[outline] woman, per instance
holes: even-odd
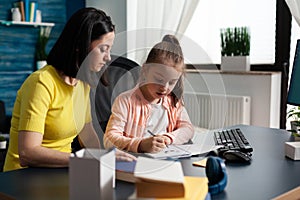
[[[92,125],[89,94],[92,82],[91,75],[99,72],[102,68],[110,59],[110,53],[115,37],[115,27],[112,22],[110,17],[106,15],[103,11],[92,8],[83,8],[75,13],[67,23],[60,36],[48,55],[47,61],[48,65],[30,75],[25,81],[18,92],[14,107],[11,124],[10,135],[10,142],[4,166],[4,171],[14,170],[29,166],[40,167],[64,167],[68,166],[71,149],[71,143],[78,134],[80,142],[84,147],[95,148],[100,148],[100,143],[96,133]],[[122,151],[117,151],[117,159],[133,160],[136,158]]]

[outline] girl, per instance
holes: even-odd
[[[112,112],[104,136],[104,144],[105,148],[109,148],[113,146],[123,150],[134,152],[159,152],[168,145],[173,144],[183,144],[193,137],[194,131],[186,110],[183,105],[183,80],[185,65],[182,50],[176,37],[171,35],[166,35],[161,42],[155,45],[151,50],[145,63],[142,68],[139,84],[134,88],[121,94],[116,98],[112,108]]]

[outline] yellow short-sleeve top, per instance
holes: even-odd
[[[85,83],[80,81],[74,86],[67,85],[61,78],[53,66],[48,65],[43,68],[31,74],[25,81],[18,91],[12,115],[9,146],[4,167],[4,171],[22,168],[19,163],[18,148],[18,135],[20,130],[32,131],[41,133],[43,135],[42,146],[64,152],[71,152],[71,144],[73,140],[83,128],[86,123],[91,122],[90,104],[89,97],[90,87]]]

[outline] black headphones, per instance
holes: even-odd
[[[225,188],[227,184],[227,178],[226,167],[224,162],[221,158],[213,156],[209,156],[207,159],[205,171],[209,182],[208,184],[209,188],[209,192],[211,195],[216,194],[222,192]]]

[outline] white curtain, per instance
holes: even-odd
[[[151,0],[127,0],[127,49],[128,49],[127,54],[130,59],[135,60],[138,64],[143,64],[149,51],[153,45],[161,41],[162,37],[166,34],[174,34],[180,40],[183,36],[184,31],[185,31],[196,8],[199,0]]]
[[[295,19],[298,25],[300,26],[300,1],[298,0],[286,0],[286,2],[291,12],[291,13]]]

